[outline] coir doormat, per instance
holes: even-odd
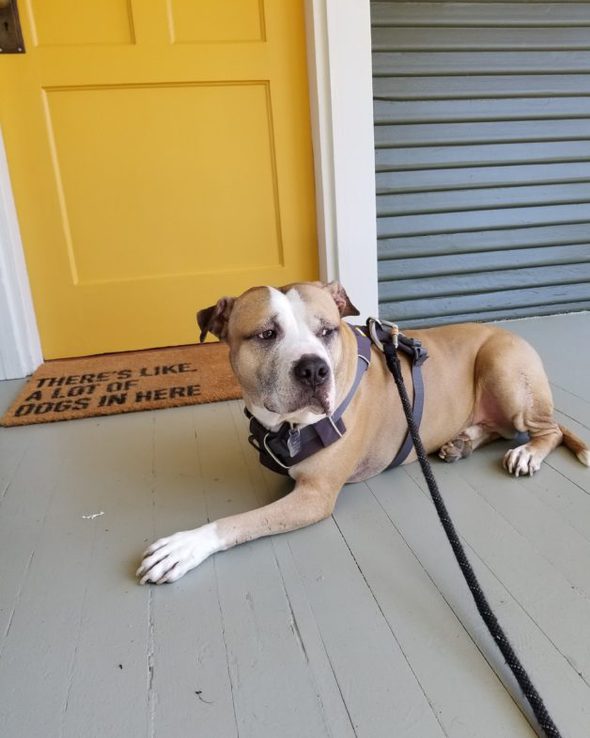
[[[4,426],[24,425],[185,405],[235,399],[242,395],[229,363],[227,344],[213,343],[202,345],[140,351],[52,361],[46,362],[34,373],[0,422]]]

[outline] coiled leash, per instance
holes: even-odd
[[[370,318],[367,322],[370,336],[379,349],[384,353],[387,365],[397,386],[411,436],[423,474],[443,528],[481,616],[530,705],[538,722],[548,738],[562,738],[560,733],[526,671],[512,647],[489,604],[467,557],[439,490],[413,417],[412,407],[403,380],[400,361],[397,352],[397,337],[399,330],[395,324]]]

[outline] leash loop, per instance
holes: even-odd
[[[386,320],[381,320],[376,318],[370,317],[367,321],[370,337],[372,341],[383,354],[384,350],[384,345],[378,334],[378,329],[385,333],[390,335],[392,339],[394,347],[398,349],[398,342],[399,330],[398,325]]]
[[[396,345],[393,340],[385,338],[377,343],[382,345],[387,365],[397,386],[408,426],[421,468],[440,521],[480,614],[490,634],[494,640],[523,692],[539,724],[548,738],[563,738],[552,719],[541,697],[519,659],[490,606],[466,554],[437,485],[414,419],[411,404],[404,383]],[[370,318],[371,337],[376,330],[375,325],[380,322]],[[391,326],[387,321],[380,321],[384,324]]]

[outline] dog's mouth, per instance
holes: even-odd
[[[318,388],[314,393],[310,394],[303,398],[300,397],[283,407],[279,407],[270,400],[265,400],[263,404],[268,411],[281,415],[288,415],[299,412],[310,411],[315,414],[331,416],[332,412],[332,407],[328,392]]]

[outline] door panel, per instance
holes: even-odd
[[[317,277],[313,173],[308,104],[302,3],[282,0],[244,0],[221,3],[178,0],[109,0],[99,5],[62,0],[50,4],[38,0],[20,8],[28,54],[0,58],[0,114],[45,358],[189,343],[196,339],[195,311],[223,295],[239,292],[254,284],[286,282]]]

